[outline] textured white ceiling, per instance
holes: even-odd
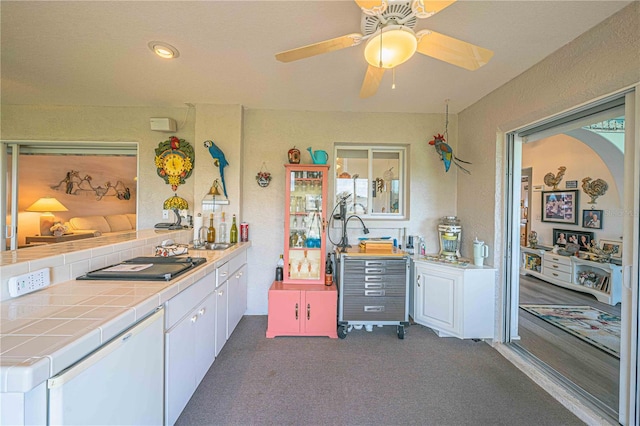
[[[3,104],[142,106],[181,106],[185,103],[240,104],[248,108],[341,111],[442,113],[446,99],[450,99],[450,112],[457,113],[513,78],[622,8],[631,1],[459,1],[430,18],[418,20],[416,30],[429,29],[491,49],[496,53],[488,65],[472,72],[417,54],[396,70],[396,90],[391,89],[392,73],[387,71],[377,94],[373,98],[359,99],[359,91],[367,66],[363,56],[364,44],[291,63],[281,63],[275,60],[274,53],[360,31],[361,12],[352,0],[320,1],[266,1],[0,1],[1,25],[1,92]],[[146,44],[153,40],[165,41],[180,49],[180,58],[168,61],[151,54]]]

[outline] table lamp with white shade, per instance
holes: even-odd
[[[51,212],[64,211],[68,211],[68,209],[54,197],[42,197],[26,209],[26,211],[35,212],[42,212],[40,219],[40,234],[44,236],[47,235],[52,235],[50,228],[54,225],[55,215]]]

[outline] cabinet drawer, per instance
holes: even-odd
[[[214,290],[213,275],[208,275],[198,281],[185,290],[166,302],[165,311],[165,329],[169,329],[182,318],[189,313],[210,293]]]
[[[406,288],[404,284],[400,285],[390,285],[383,283],[376,283],[375,286],[367,287],[362,286],[356,287],[344,287],[343,292],[343,296],[359,296],[374,297],[395,296],[404,297],[406,293]]]
[[[551,278],[567,282],[571,282],[571,274],[568,272],[556,271],[558,270],[550,269],[545,267],[543,270],[543,274]]]
[[[343,316],[342,320],[349,321],[406,321],[405,302],[405,297],[375,297],[355,296],[353,297],[344,298],[343,303]]]
[[[544,260],[547,261],[556,263],[570,266],[571,264],[571,258],[567,256],[563,256],[555,254],[549,253],[545,253],[544,256]]]
[[[568,265],[560,263],[553,262],[546,259],[543,262],[543,266],[545,270],[552,271],[562,272],[570,274],[571,272],[571,266],[570,264]]]
[[[389,288],[393,287],[402,288],[406,287],[406,275],[396,275],[378,276],[363,276],[359,277],[345,276],[341,282],[345,289],[351,288],[356,289],[372,289]]]
[[[406,260],[402,259],[374,260],[360,259],[346,259],[344,267],[345,277],[350,276],[377,275],[400,274],[406,274],[407,265]]]

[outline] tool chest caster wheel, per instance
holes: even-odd
[[[405,333],[405,327],[402,325],[398,325],[397,328],[397,335],[399,339],[404,339]]]
[[[342,325],[338,327],[338,337],[341,339],[345,339],[347,336],[347,327],[344,325]]]

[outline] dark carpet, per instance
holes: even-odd
[[[452,338],[439,338],[428,328],[418,325],[408,326],[404,340],[397,339],[395,326],[374,327],[373,332],[353,330],[344,340],[321,337],[289,337],[265,338],[266,316],[245,316],[241,321],[179,418],[176,425],[578,425],[582,422],[486,343]]]

